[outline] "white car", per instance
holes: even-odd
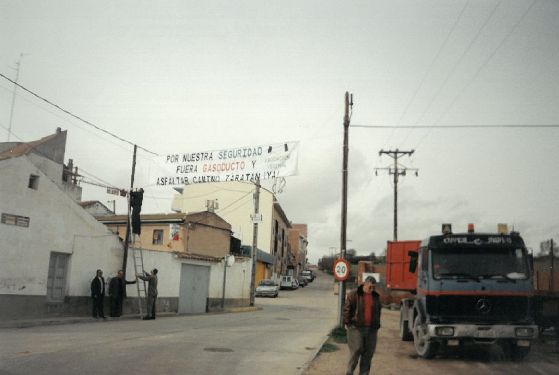
[[[298,289],[299,285],[295,277],[290,275],[285,275],[281,277],[280,288],[283,289]]]
[[[274,281],[266,279],[267,280],[261,280],[259,284],[256,289],[255,294],[256,297],[263,297],[267,296],[276,298],[279,294],[279,287],[278,285],[274,283]]]

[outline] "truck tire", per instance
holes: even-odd
[[[517,346],[515,342],[511,342],[509,346],[511,359],[514,361],[522,361],[528,355],[530,351],[530,347],[521,347]]]
[[[410,329],[409,328],[409,322],[404,320],[402,312],[400,314],[400,326],[399,335],[402,341],[412,341],[413,339],[413,335]]]
[[[422,324],[420,315],[417,315],[414,321],[413,330],[413,339],[415,348],[418,355],[422,358],[426,359],[430,359],[434,357],[437,352],[438,348],[438,343],[427,340],[426,325]]]

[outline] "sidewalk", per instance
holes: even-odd
[[[141,317],[137,313],[132,315],[124,315],[118,318],[108,317],[105,320],[101,318],[96,319],[91,317],[78,316],[80,317],[72,316],[50,317],[49,318],[33,319],[10,320],[0,321],[0,329],[19,328],[27,328],[40,326],[59,325],[83,323],[92,323],[125,320],[141,320]],[[205,313],[206,314],[215,314],[234,313],[247,312],[261,310],[263,307],[256,306],[250,307],[238,307],[226,309],[224,311]],[[188,316],[172,312],[163,312],[157,314],[157,318]],[[205,314],[196,314],[200,316]]]

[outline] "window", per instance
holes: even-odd
[[[31,174],[29,178],[28,188],[36,190],[38,189],[39,177],[39,176]]]
[[[156,244],[159,245],[163,244],[163,230],[159,229],[155,229],[153,232],[153,239],[152,244]]]
[[[47,285],[47,301],[52,302],[64,302],[66,281],[69,254],[65,254],[52,252],[50,255],[49,267]]]

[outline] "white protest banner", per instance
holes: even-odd
[[[163,158],[161,167],[164,172],[156,176],[156,186],[179,186],[198,183],[235,181],[254,181],[258,178],[262,180],[288,176],[297,174],[299,142],[287,142],[275,144],[248,147],[224,149],[202,152],[165,154]]]

